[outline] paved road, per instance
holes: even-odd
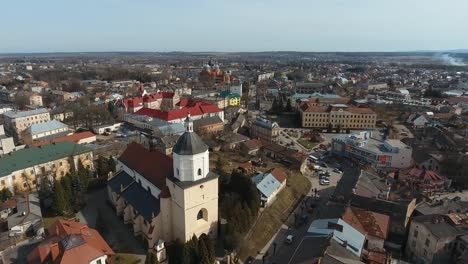
[[[308,176],[312,183],[312,189],[317,189],[320,196],[318,206],[313,211],[306,223],[294,229],[294,216],[292,215],[288,220],[278,231],[275,237],[271,240],[266,248],[261,251],[261,255],[257,257],[256,264],[262,263],[261,257],[267,252],[268,255],[265,259],[265,263],[282,263],[286,264],[290,263],[301,240],[306,236],[308,227],[313,220],[321,218],[336,217],[335,215],[340,212],[342,207],[338,207],[329,206],[328,202],[330,195],[337,196],[343,196],[343,199],[349,199],[350,195],[359,175],[359,169],[341,164],[345,168],[343,175],[332,172],[332,168],[327,168],[331,173],[330,180],[331,184],[327,186],[323,186],[319,185],[317,176]],[[313,192],[310,192],[308,201],[305,205],[303,211],[300,206],[297,211],[300,216],[307,213],[307,209],[313,201]],[[287,235],[294,235],[294,242],[290,245],[284,243]],[[338,185],[335,187],[335,182]]]

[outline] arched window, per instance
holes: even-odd
[[[201,176],[202,175],[202,171],[200,167],[198,170],[198,176]]]
[[[208,213],[206,209],[204,208],[200,210],[197,215],[197,220],[201,220],[202,219],[206,221],[208,220]]]
[[[177,176],[180,176],[178,167],[177,170]]]

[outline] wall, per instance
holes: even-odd
[[[209,158],[208,151],[194,155],[179,155],[173,152],[173,158],[174,176],[182,181],[195,181],[204,178],[208,174],[209,170]],[[201,175],[198,175],[198,169],[201,169]]]

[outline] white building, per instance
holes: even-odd
[[[412,148],[408,146],[399,140],[391,139],[383,141],[372,138],[372,135],[370,131],[363,131],[358,134],[346,135],[339,135],[332,139],[332,153],[341,156],[346,157],[364,164],[370,164],[377,168],[385,169],[392,168],[406,168],[412,166]]]

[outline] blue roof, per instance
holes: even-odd
[[[120,172],[108,181],[108,185],[111,189],[113,191],[117,193],[120,193],[122,189],[121,190],[122,187],[125,188],[131,184],[134,180],[131,176],[124,171],[122,171]]]
[[[257,118],[254,122],[254,124],[264,128],[271,129],[274,127],[278,127],[278,124],[276,122],[272,122],[268,120],[264,119]]]
[[[266,174],[260,174],[256,176],[253,177],[252,181],[256,184],[257,188],[264,196],[268,198],[277,190],[278,190],[281,185],[281,183],[270,173]]]
[[[31,125],[30,130],[32,135],[38,134],[46,132],[63,128],[68,128],[68,126],[67,125],[60,122],[60,121],[55,120],[51,120],[44,123],[40,123]]]
[[[122,197],[132,206],[134,210],[136,210],[138,214],[142,215],[146,221],[151,222],[153,215],[155,216],[159,214],[160,210],[160,201],[155,197],[147,190],[143,188],[140,184],[135,182],[126,189],[121,193]]]

